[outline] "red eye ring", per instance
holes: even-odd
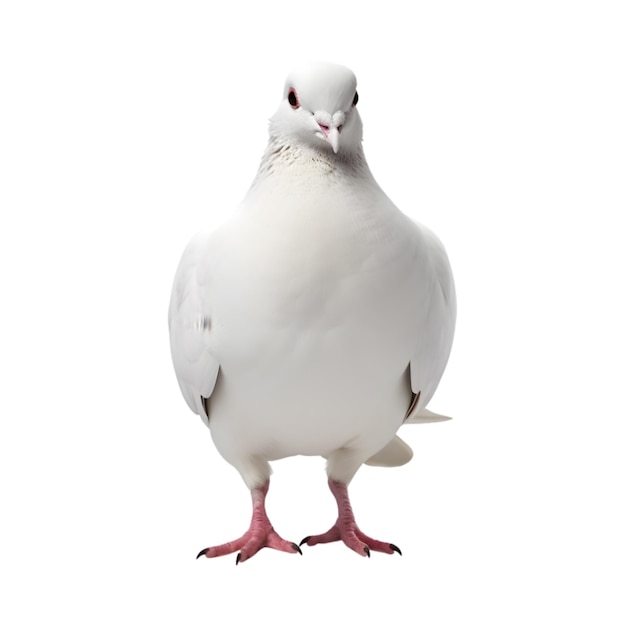
[[[289,89],[288,96],[287,98],[289,103],[293,109],[298,109],[300,106],[299,100],[296,92],[294,88],[293,87]]]

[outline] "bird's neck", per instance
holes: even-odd
[[[272,183],[295,177],[308,179],[315,178],[329,182],[334,179],[360,179],[373,180],[361,146],[354,151],[335,154],[330,150],[314,147],[292,139],[270,135],[269,141],[263,156],[256,176],[252,185],[252,189],[267,182]]]

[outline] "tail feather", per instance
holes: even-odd
[[[451,420],[452,418],[447,416],[435,413],[427,409],[423,408],[416,413],[410,416],[404,423],[407,424],[418,424],[439,422]]]
[[[394,467],[406,464],[412,459],[413,453],[410,447],[398,436],[394,436],[394,438],[382,449],[367,460],[366,464],[371,466]]]

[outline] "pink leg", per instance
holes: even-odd
[[[251,522],[248,531],[238,539],[218,546],[206,548],[199,553],[197,558],[203,555],[210,558],[224,555],[239,551],[235,564],[242,562],[250,558],[262,548],[267,547],[286,552],[297,552],[302,553],[298,545],[283,539],[275,532],[268,518],[265,508],[265,499],[269,486],[269,481],[263,486],[252,490],[253,513]]]
[[[337,520],[331,529],[321,535],[307,536],[299,545],[306,544],[311,546],[321,543],[340,541],[359,554],[369,557],[372,550],[391,554],[395,552],[402,554],[399,548],[393,544],[379,541],[371,538],[360,531],[356,523],[350,502],[346,485],[337,481],[329,479],[329,486],[338,504],[338,516]]]

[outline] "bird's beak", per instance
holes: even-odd
[[[324,124],[318,123],[320,130],[318,133],[319,136],[327,141],[330,145],[335,153],[337,153],[339,148],[339,137],[341,130],[341,126],[331,125],[329,126]]]
[[[318,136],[328,142],[335,153],[337,153],[339,149],[339,145],[340,135],[345,117],[341,110],[331,117],[328,113],[322,112],[316,113],[316,120],[319,127]]]
[[[339,147],[339,143],[340,127],[332,126],[329,130],[328,135],[327,133],[326,139],[331,146],[335,154],[338,152]]]

